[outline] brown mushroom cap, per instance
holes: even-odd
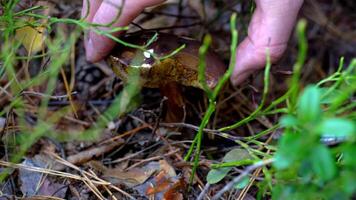
[[[168,55],[180,47],[185,44],[185,48],[181,50],[176,54],[170,57],[160,61],[154,59],[148,52],[144,52],[138,49],[126,47],[122,45],[115,48],[109,56],[108,61],[118,76],[125,81],[127,81],[127,74],[130,67],[140,68],[140,74],[143,86],[146,87],[156,88],[171,82],[176,82],[183,85],[201,88],[202,87],[198,80],[199,50],[201,43],[195,40],[179,37],[171,34],[163,33],[158,33],[157,39],[153,43],[148,46],[147,50],[153,52],[159,57]],[[207,85],[211,88],[215,87],[220,77],[225,73],[226,67],[219,57],[211,50],[208,50],[206,57],[206,69],[205,73]],[[130,35],[121,39],[127,42],[138,45],[144,45],[154,36],[155,32],[143,32]]]

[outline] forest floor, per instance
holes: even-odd
[[[184,98],[184,121],[176,122],[166,121],[167,112],[165,100],[158,89],[144,88],[137,94],[131,95],[127,85],[119,79],[105,61],[93,64],[86,61],[83,40],[84,35],[79,22],[81,10],[82,2],[78,0],[68,1],[39,1],[25,0],[14,7],[13,21],[30,21],[36,29],[25,26],[11,32],[5,8],[6,1],[0,1],[3,6],[0,10],[1,51],[0,70],[0,179],[0,199],[175,199],[242,199],[271,198],[274,192],[284,195],[276,189],[299,191],[307,190],[302,198],[315,197],[322,191],[330,197],[340,190],[336,185],[354,183],[356,175],[340,165],[335,166],[335,171],[321,169],[318,164],[334,166],[328,159],[312,158],[309,164],[304,166],[310,152],[318,152],[320,157],[331,154],[339,160],[340,150],[346,158],[356,150],[355,140],[356,136],[355,92],[356,22],[356,5],[355,1],[306,0],[300,13],[300,19],[306,19],[306,29],[300,32],[306,37],[307,50],[301,51],[302,38],[297,33],[293,34],[284,57],[268,71],[262,71],[255,74],[242,84],[236,87],[227,82],[220,92],[214,105],[215,111],[202,131],[201,150],[196,152],[196,136],[210,103],[203,90],[190,87],[181,87]],[[237,12],[237,28],[240,42],[246,35],[246,29],[252,13],[253,1],[223,1],[196,1],[184,2],[182,7],[175,1],[147,10],[130,25],[129,32],[151,29],[200,40],[209,32],[213,39],[212,47],[228,67],[229,62],[231,37],[229,24],[231,13]],[[298,144],[280,142],[282,135],[291,130],[312,132],[319,122],[304,122],[300,127],[288,116],[313,115],[315,95],[329,93],[334,95],[335,102],[324,104],[325,97],[315,106],[323,111],[319,118],[322,122],[340,117],[338,129],[346,136],[352,132],[353,136],[346,140],[335,137],[311,137],[303,135],[302,141],[313,141]],[[290,177],[278,170],[284,163],[277,160],[282,156],[292,157],[287,148],[301,156],[290,162],[303,164],[290,166]],[[19,42],[13,35],[18,38],[23,35],[45,39],[45,43],[31,40]],[[355,194],[356,188],[350,186],[342,195],[349,197]],[[296,70],[298,63],[303,65],[300,74]],[[301,175],[309,167],[316,170]],[[224,189],[229,189],[220,196],[214,196]],[[300,106],[303,102],[303,96],[307,98],[305,107]],[[37,45],[41,46],[39,51],[32,50]],[[347,173],[350,179],[340,179]],[[319,86],[314,92],[311,84]],[[185,157],[191,149],[193,155]],[[299,88],[293,91],[293,83]],[[299,58],[304,52],[306,59]],[[302,187],[307,181],[309,188]],[[38,16],[51,16],[44,19]],[[310,147],[311,151],[302,151]],[[199,159],[194,162],[194,155]]]

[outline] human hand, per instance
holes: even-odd
[[[248,35],[239,45],[237,49],[235,69],[231,78],[231,82],[235,85],[242,83],[249,76],[256,71],[264,67],[266,63],[266,53],[268,48],[272,64],[277,61],[278,61],[286,50],[287,44],[296,21],[299,10],[303,4],[303,0],[256,0],[256,8],[253,14],[252,20],[250,22],[248,30]]]
[[[125,0],[83,0],[82,18],[88,14],[85,20],[92,23],[99,24],[108,24],[117,18],[118,7],[124,2],[121,15],[117,21],[113,23],[112,27],[120,27],[129,25],[145,8],[164,2],[166,0],[136,0],[138,1],[129,0],[123,1]],[[104,58],[112,49],[115,45],[115,42],[107,37],[90,32],[86,41],[85,40],[86,54],[87,60],[92,62],[96,62]],[[89,8],[90,8],[88,13],[87,9],[87,3],[90,4]],[[116,36],[120,33],[116,33],[115,36]]]
[[[238,47],[236,57],[236,64],[233,74],[231,78],[231,82],[236,85],[241,83],[255,71],[264,67],[266,60],[266,51],[268,47],[272,63],[275,62],[281,57],[285,50],[296,20],[298,12],[304,0],[256,0],[256,8],[249,26],[248,35],[241,43]],[[83,5],[82,16],[86,15],[87,2],[90,2],[90,7],[89,14],[86,20],[93,23],[103,24],[107,24],[111,22],[116,18],[117,8],[111,4],[103,1],[105,0],[83,0]],[[89,33],[88,41],[85,42],[87,59],[92,62],[98,61],[106,56],[114,46],[115,44],[112,40],[104,36],[101,36],[94,33]],[[134,1],[126,0],[120,18],[112,25],[118,27],[127,25],[142,12],[144,8],[149,7],[164,2],[164,0],[146,0]],[[123,0],[111,0],[113,4],[120,5]]]

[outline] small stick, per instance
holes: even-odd
[[[201,192],[198,197],[197,200],[203,200],[204,197],[209,190],[210,189],[210,185],[211,184],[207,183],[206,184]]]

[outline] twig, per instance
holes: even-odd
[[[68,94],[64,95],[60,95],[56,96],[48,95],[43,93],[28,91],[23,91],[22,94],[25,95],[29,95],[43,97],[49,97],[47,98],[58,100],[64,98],[68,98],[69,96]],[[77,94],[77,92],[72,92],[71,95],[73,95]]]
[[[218,130],[204,128],[203,131],[204,132],[214,134],[221,137],[234,141],[238,140],[242,140],[247,139],[243,137],[231,136],[230,134],[222,132]],[[191,124],[183,123],[160,123],[160,126],[169,127],[178,127],[189,128],[198,131],[199,129],[199,127]]]
[[[197,200],[203,200],[204,197],[209,190],[210,186],[210,185],[211,184],[207,183],[206,184],[201,192],[198,197]]]
[[[134,164],[126,169],[126,171],[127,171],[136,167],[146,162],[162,159],[162,158],[170,156],[179,152],[181,150],[177,149],[173,151],[171,151],[163,155],[156,156],[152,157],[142,160],[137,163]]]
[[[248,167],[238,176],[236,177],[222,188],[217,194],[213,196],[212,200],[218,200],[223,194],[229,190],[236,184],[239,182],[246,176],[254,170],[263,166],[271,164],[275,160],[272,158],[270,159],[265,160],[255,163],[255,164]]]
[[[162,144],[162,142],[158,142],[142,150],[135,153],[129,155],[123,158],[121,158],[114,160],[109,163],[105,163],[108,164],[112,164],[121,162],[125,160],[130,159],[150,149],[152,149],[152,148]]]
[[[80,164],[84,163],[88,161],[94,157],[99,157],[97,156],[102,155],[123,144],[123,140],[117,140],[117,141],[97,147],[92,148],[84,151],[81,151],[80,153],[73,155],[67,157],[67,161],[73,164]]]

